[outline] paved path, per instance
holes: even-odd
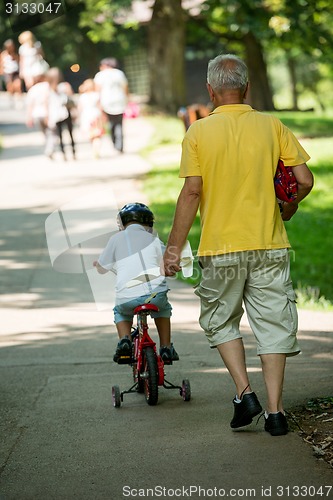
[[[192,400],[187,404],[173,391],[160,390],[159,405],[149,408],[141,395],[127,395],[120,410],[112,407],[111,386],[118,383],[122,390],[131,384],[131,374],[127,367],[115,365],[112,361],[116,338],[111,311],[97,311],[86,275],[58,273],[52,269],[46,243],[44,225],[49,215],[56,210],[78,201],[95,199],[97,209],[91,223],[98,228],[102,193],[111,188],[119,205],[133,199],[146,201],[140,190],[142,178],[151,166],[138,155],[138,150],[148,141],[152,131],[148,122],[141,118],[126,122],[126,153],[118,157],[105,139],[102,158],[96,162],[91,159],[89,145],[79,140],[77,160],[65,163],[59,158],[51,162],[43,157],[40,132],[26,130],[21,112],[9,109],[5,94],[0,94],[0,117],[4,148],[0,158],[1,178],[0,216],[1,296],[0,357],[0,500],[120,500],[124,498],[219,498],[223,495],[236,498],[293,498],[293,486],[323,486],[332,484],[332,473],[327,464],[318,462],[296,432],[276,439],[264,432],[262,421],[234,433],[228,425],[232,415],[233,386],[216,352],[210,351],[197,323],[198,303],[191,288],[171,279],[171,300],[173,304],[173,339],[182,359],[167,370],[167,378],[176,383],[188,376],[192,387]],[[284,399],[287,409],[313,396],[332,394],[332,315],[300,312],[300,338],[304,354],[288,361]],[[252,336],[244,318],[243,329],[252,383],[264,404],[265,395],[260,368]],[[316,494],[307,498],[327,498]]]

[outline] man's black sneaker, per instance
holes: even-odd
[[[132,353],[132,344],[130,339],[126,337],[125,337],[118,342],[117,348],[113,358],[114,361],[119,364],[127,364],[131,363]]]
[[[253,392],[242,395],[241,402],[237,403],[234,399],[233,403],[234,405],[234,415],[232,420],[230,424],[231,428],[237,428],[245,426],[251,424],[253,417],[259,414],[262,410],[260,403],[255,393]]]
[[[172,365],[173,360],[172,356],[172,352],[170,347],[166,346],[162,346],[159,352],[162,360],[165,365]]]
[[[269,413],[267,417],[265,413],[265,417],[265,426],[264,424],[265,431],[269,432],[272,436],[275,436],[284,435],[288,433],[288,425],[287,420],[285,416],[282,412],[277,412],[279,413]]]

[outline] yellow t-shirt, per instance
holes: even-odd
[[[306,162],[310,158],[291,131],[273,116],[255,111],[251,106],[243,104],[219,106],[207,117],[194,122],[186,133],[183,141],[180,177],[202,176],[203,186],[200,207],[200,215],[202,228],[198,256],[215,255],[239,251],[290,247],[286,231],[281,217],[276,199],[273,180],[279,158],[288,166],[296,166]]]

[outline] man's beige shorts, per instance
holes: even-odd
[[[200,257],[200,263],[203,267],[201,283],[194,292],[201,298],[201,305],[200,324],[205,332],[211,347],[215,347],[221,344],[241,337],[239,329],[240,320],[244,312],[242,305],[244,303],[251,328],[257,340],[257,354],[284,353],[289,356],[298,354],[300,350],[296,337],[298,322],[295,295],[290,276],[290,265],[289,250],[283,249],[237,252],[209,257]]]

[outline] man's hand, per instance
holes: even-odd
[[[165,276],[174,276],[177,272],[181,270],[181,268],[179,264],[180,262],[180,254],[181,252],[175,247],[171,246],[167,246],[166,250],[164,254],[164,268]]]
[[[282,210],[281,216],[283,221],[289,221],[296,212],[298,209],[298,203],[293,202],[287,203],[289,202],[281,202]]]

